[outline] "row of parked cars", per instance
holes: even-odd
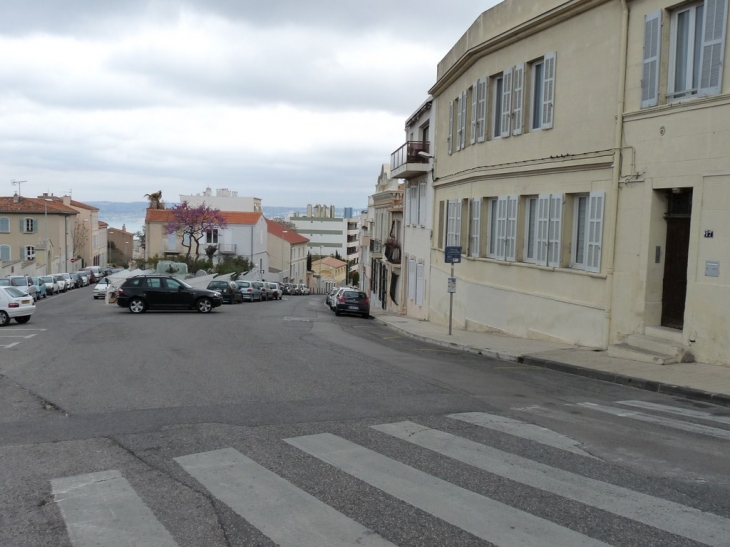
[[[35,311],[35,303],[39,300],[51,295],[62,293],[94,283],[108,272],[103,271],[100,267],[94,266],[76,272],[52,274],[43,276],[11,275],[0,279],[0,326],[6,326],[13,318],[19,323],[27,323]]]
[[[344,313],[360,315],[364,318],[368,318],[370,314],[370,304],[369,299],[366,293],[354,287],[334,287],[325,298],[325,304],[338,316]]]

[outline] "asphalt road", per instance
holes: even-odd
[[[333,315],[318,296],[292,296],[280,301],[226,305],[207,315],[190,312],[149,312],[140,316],[93,299],[90,287],[42,300],[31,323],[0,328],[0,547],[8,546],[303,546],[391,545],[412,546],[730,546],[730,412],[726,409],[446,349],[405,338],[372,319]]]

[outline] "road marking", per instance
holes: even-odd
[[[42,328],[25,328],[15,327],[14,326],[13,331],[45,331],[48,329]]]
[[[66,524],[72,544],[76,547],[104,546],[109,547],[127,547],[131,545],[143,547],[177,547],[177,543],[136,493],[127,480],[116,469],[101,472],[56,479],[51,480],[53,494]]]
[[[440,349],[422,348],[415,348],[415,351],[436,352],[451,353],[453,354],[456,353],[462,353],[461,351],[453,350]]]
[[[4,347],[6,349],[11,348],[19,344],[19,342],[15,342],[4,346],[1,347]]]
[[[642,401],[617,401],[616,404],[620,404],[622,405],[675,414],[687,417],[697,418],[725,424],[730,424],[730,416],[720,416],[714,415],[708,412],[682,408]]]
[[[506,417],[480,412],[450,414],[447,417],[482,427],[498,431],[583,456],[594,458],[591,454],[579,448],[580,443],[575,440],[546,428]]]
[[[499,476],[581,503],[696,541],[716,547],[727,546],[730,520],[683,505],[555,468],[460,437],[411,422],[403,422],[371,426],[374,429]]]
[[[278,545],[306,547],[371,546],[381,547],[394,546],[390,542],[263,467],[232,448],[174,458],[180,465],[218,499],[225,503]]]
[[[685,422],[668,418],[650,415],[639,412],[605,406],[592,403],[578,403],[577,406],[583,407],[617,416],[660,425],[667,427],[694,433],[711,436],[722,439],[730,440],[730,430],[726,430],[689,422]]]
[[[604,543],[541,518],[452,484],[331,434],[324,433],[315,435],[286,439],[288,443],[321,460],[405,502],[493,544],[503,547],[543,547],[547,545],[566,547],[607,547]]]
[[[382,339],[386,340],[395,339],[399,339],[403,337],[401,336],[391,336],[387,337],[382,337]]]

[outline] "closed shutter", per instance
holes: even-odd
[[[478,101],[479,79],[473,83],[472,90],[472,99],[471,103],[472,107],[471,114],[471,122],[470,143],[475,145],[477,134],[477,119]]]
[[[426,183],[422,181],[419,185],[419,193],[418,216],[418,221],[420,226],[425,227],[426,223]]]
[[[423,305],[425,287],[424,270],[424,263],[418,263],[417,266],[416,293],[416,297],[415,301],[416,305],[421,306]]]
[[[460,247],[461,247],[461,221],[462,213],[461,200],[454,200],[455,218],[455,240],[454,245]]]
[[[447,137],[447,146],[448,154],[451,155],[453,147],[453,132],[454,110],[454,102],[450,100],[449,107],[449,117]]]
[[[604,192],[591,192],[589,198],[588,232],[587,237],[586,270],[593,272],[600,272],[600,268],[602,241],[602,227],[604,207]]]
[[[507,197],[499,197],[497,201],[497,258],[505,259],[507,231]]]
[[[555,82],[556,78],[556,53],[552,52],[544,55],[543,71],[544,73],[542,95],[542,118],[541,129],[548,129],[553,127],[554,111]]]
[[[481,198],[472,199],[471,213],[472,217],[471,228],[471,235],[470,252],[471,256],[478,257],[480,253],[480,243],[481,221],[480,216],[482,204]]]
[[[548,239],[548,257],[547,266],[559,267],[561,256],[561,232],[562,210],[562,204],[563,198],[562,194],[552,194],[550,197],[549,218]]]
[[[0,260],[5,261],[10,261],[11,259],[11,247],[8,245],[0,245]]]
[[[700,65],[700,86],[698,96],[714,94],[719,94],[721,90],[725,37],[726,33],[728,0],[705,0],[704,8],[704,27]]]
[[[513,136],[522,134],[523,116],[524,92],[524,64],[519,64],[514,67],[512,87],[513,87],[513,101],[512,110],[513,108],[512,131]]]
[[[661,10],[658,10],[645,16],[644,31],[643,70],[641,84],[642,88],[641,107],[644,108],[658,105],[659,54],[660,56],[661,22]]]
[[[500,136],[504,138],[510,136],[511,128],[511,107],[512,85],[512,68],[508,68],[503,73],[502,108],[500,130]]]
[[[460,144],[460,148],[463,149],[466,147],[466,128],[467,106],[467,92],[463,91],[461,95],[460,105],[461,113],[460,135],[459,136]]]
[[[478,104],[477,123],[478,127],[477,134],[477,142],[484,142],[486,133],[486,109],[487,87],[487,79],[486,77],[479,80],[478,93]]]
[[[537,202],[537,233],[536,237],[537,251],[536,263],[546,265],[548,260],[548,234],[549,222],[550,194],[546,195],[539,195]]]
[[[518,196],[508,196],[507,199],[506,226],[506,242],[505,259],[508,261],[516,261],[516,247],[517,225]]]
[[[410,258],[408,262],[408,299],[415,300],[416,296],[416,261],[414,258]]]
[[[456,151],[460,151],[462,139],[461,140],[462,132],[461,126],[462,124],[462,100],[458,98],[455,102],[455,106],[457,114],[457,121],[456,126],[457,130],[456,135]]]
[[[412,226],[416,224],[417,211],[415,208],[415,202],[414,195],[417,191],[417,188],[414,184],[408,187],[408,214],[407,218],[408,220],[408,224]]]
[[[19,221],[19,228],[21,233],[25,233],[26,232],[25,227],[25,220],[24,218],[20,218]],[[23,254],[19,255],[22,256],[23,256]]]

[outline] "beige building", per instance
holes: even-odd
[[[730,314],[726,238],[730,230],[730,86],[723,74],[728,15],[727,0],[708,0],[678,5],[660,1],[546,1],[531,3],[508,0],[481,15],[438,66],[438,80],[430,91],[437,105],[434,180],[434,235],[430,289],[430,320],[448,323],[446,246],[462,247],[462,262],[456,265],[457,291],[454,300],[454,324],[472,330],[496,330],[522,336],[607,348],[611,354],[662,362],[696,359],[716,363],[726,362],[730,342],[720,333]]]
[[[309,240],[294,231],[270,219],[266,219],[268,234],[267,240],[269,259],[269,276],[266,278],[270,281],[277,279],[283,283],[305,283],[308,246]]]
[[[13,197],[0,197],[0,276],[23,272],[32,275],[41,275],[71,271],[73,264],[69,262],[72,241],[68,235],[75,224],[77,211],[60,202],[49,199],[21,197],[17,195]],[[26,262],[35,267],[28,270],[24,269]]]
[[[312,274],[314,285],[309,288],[321,294],[329,292],[334,286],[341,286],[346,284],[347,270],[347,263],[333,257],[326,257],[312,262]]]

